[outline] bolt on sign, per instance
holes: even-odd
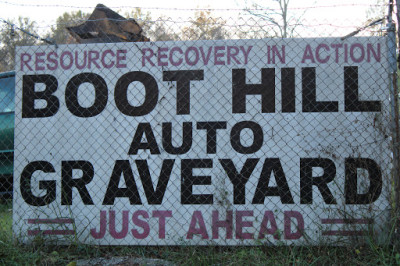
[[[390,214],[390,178],[391,160],[389,120],[389,87],[386,38],[382,37],[359,37],[343,41],[337,38],[236,40],[100,44],[18,47],[16,59],[15,168],[13,214],[13,232],[23,241],[28,243],[38,236],[55,241],[77,240],[89,244],[112,245],[230,245],[343,243],[372,233],[382,235],[386,232]]]

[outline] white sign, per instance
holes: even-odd
[[[129,43],[21,47],[17,48],[13,231],[26,243],[38,236],[57,241],[79,240],[85,243],[107,245],[173,245],[182,244],[255,245],[260,243],[315,244],[341,241],[364,235],[370,230],[382,233],[389,219],[390,172],[389,89],[386,38],[371,37],[342,40],[336,38],[312,39],[282,39]]]

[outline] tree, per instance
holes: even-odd
[[[294,37],[296,33],[295,29],[302,25],[301,21],[306,11],[306,10],[299,14],[294,12],[288,12],[291,10],[289,8],[290,0],[270,0],[269,2],[273,4],[274,7],[264,7],[256,3],[252,3],[250,8],[245,8],[246,12],[263,20],[271,24],[269,28],[273,33],[268,34],[273,37],[281,37],[283,38]]]
[[[190,22],[190,26],[183,28],[182,33],[183,36],[182,39],[195,40],[211,40],[226,39],[230,37],[229,32],[223,27],[226,25],[226,21],[220,18],[213,17],[210,11],[197,11],[195,14],[195,18]]]
[[[372,36],[379,36],[384,34],[383,27],[387,22],[388,2],[388,0],[376,0],[375,5],[370,6],[366,13],[367,18],[367,22],[364,24],[368,24],[374,21],[376,21],[380,19],[383,19],[381,23],[377,23],[377,24],[369,28],[370,31]]]
[[[56,25],[51,27],[51,32],[48,34],[50,38],[56,42],[57,44],[61,44],[76,43],[75,39],[71,36],[66,28],[66,27],[75,26],[83,23],[87,20],[90,15],[90,14],[79,11],[66,12],[59,16],[56,21]]]
[[[153,21],[150,12],[145,12],[140,8],[136,8],[129,11],[124,11],[124,17],[133,19],[141,26],[143,31],[143,35],[150,38],[152,42],[153,41],[159,41],[174,40],[178,39],[178,35],[170,32],[164,25],[162,21]],[[85,13],[79,10],[80,11],[69,12],[65,12],[64,14],[57,18],[56,25],[57,26],[51,27],[51,31],[48,35],[49,38],[53,40],[58,44],[77,43],[75,39],[71,36],[66,28],[67,27],[75,26],[84,23],[88,19],[90,15],[89,13]],[[117,14],[118,13],[122,14],[122,10],[118,10]]]
[[[146,35],[151,27],[153,23],[151,15],[151,13],[149,12],[144,13],[140,7],[136,7],[136,8],[130,11],[125,12],[124,16],[127,18],[129,18],[133,19],[139,24],[143,31],[144,35]]]
[[[388,0],[375,0],[375,4],[370,6],[368,10],[367,11],[367,18],[372,20],[376,20],[381,18],[385,18],[387,16],[388,8]]]
[[[29,33],[38,36],[36,23],[30,20],[29,18],[19,17],[17,21],[11,20],[4,24],[3,29],[0,34],[1,41],[0,48],[0,72],[9,71],[15,69],[15,50],[16,46],[29,46],[38,44],[38,40],[26,33]]]
[[[171,27],[168,28],[168,23],[172,20],[162,16],[155,21],[149,30],[148,37],[153,41],[164,41],[179,40],[180,38],[178,33],[174,32],[173,28]]]
[[[141,8],[135,8],[134,10],[125,13],[125,17],[132,18],[143,28],[143,34],[147,37],[152,41],[162,41],[177,40],[179,39],[179,35],[173,32],[167,28],[166,23],[168,19],[162,16],[155,20],[152,17],[150,12],[143,12]]]
[[[233,29],[235,32],[236,36],[240,39],[260,39],[269,37],[273,37],[268,30],[268,27],[265,27],[264,23],[260,23],[259,20],[253,18],[247,19],[239,18],[239,21],[242,21],[242,23],[238,23]]]

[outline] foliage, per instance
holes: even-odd
[[[387,18],[386,18],[388,10],[388,0],[375,0],[375,5],[371,6],[367,11],[366,14],[367,20],[365,24],[368,24],[379,19],[385,19],[382,21],[383,22],[368,28],[369,32],[370,31],[372,36],[382,36],[384,33],[384,29],[383,31],[384,26],[387,22]]]
[[[21,29],[37,36],[37,28],[36,23],[30,20],[29,18],[19,17],[17,21],[11,20],[7,22],[11,25],[6,24],[2,25],[3,29],[0,33],[0,72],[9,71],[14,69],[15,59],[15,50],[16,46],[29,46],[34,45],[38,43],[37,39],[36,39],[20,30]]]
[[[137,7],[132,10],[124,12],[124,17],[134,19],[142,28],[144,33],[147,33],[153,24],[151,14],[150,12],[143,12],[141,8]],[[116,13],[121,13],[120,11]]]
[[[145,36],[149,37],[151,41],[162,41],[177,40],[181,39],[186,40],[211,39],[225,39],[229,37],[228,32],[223,27],[226,22],[220,18],[213,17],[211,11],[199,11],[194,14],[194,19],[190,21],[190,25],[183,28],[178,34],[179,29],[168,28],[167,23],[170,19],[164,16],[160,16],[158,19],[153,19],[150,12],[143,12],[139,7],[125,13],[125,17],[134,18],[142,28]]]
[[[126,18],[132,18],[142,27],[144,35],[152,41],[162,41],[177,40],[179,39],[179,35],[175,33],[166,27],[165,23],[168,19],[162,16],[155,20],[152,17],[150,12],[143,12],[141,8],[136,8],[130,11],[124,13]]]
[[[211,11],[196,11],[194,18],[191,22],[190,26],[183,28],[182,33],[182,40],[212,40],[227,39],[230,35],[228,31],[223,27],[227,22],[220,18],[213,17]]]
[[[162,41],[179,40],[179,34],[175,33],[172,28],[167,28],[165,21],[168,21],[168,18],[164,17],[160,17],[153,23],[147,34],[151,41]]]
[[[370,6],[368,10],[366,15],[368,19],[372,20],[376,20],[382,18],[383,18],[387,15],[388,9],[388,0],[375,0],[375,4]]]
[[[58,44],[65,44],[76,43],[75,39],[71,36],[66,28],[67,27],[76,26],[83,23],[89,16],[90,14],[85,13],[79,10],[79,11],[66,12],[59,16],[56,21],[56,25],[51,27],[51,30],[48,36]]]

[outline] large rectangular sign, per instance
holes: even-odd
[[[340,243],[371,233],[382,235],[389,221],[391,160],[389,118],[389,87],[386,39],[381,37],[341,39],[336,38],[237,40],[102,44],[18,47],[16,57],[16,96],[13,231],[22,241],[29,242],[38,236],[57,241],[77,240],[87,243],[106,245],[145,245],[210,244],[227,245]]]

